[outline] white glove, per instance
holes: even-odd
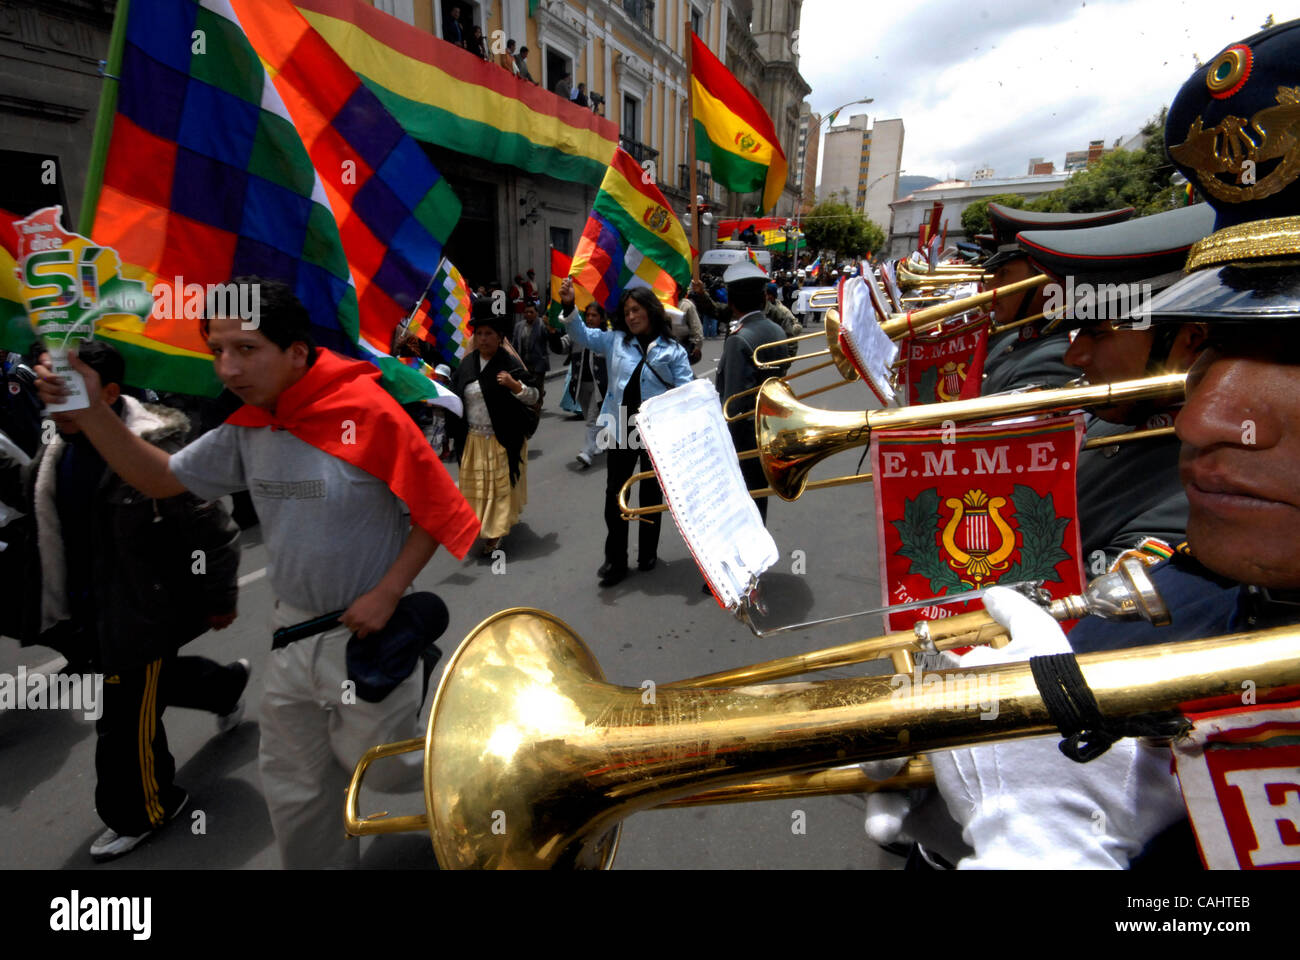
[[[957,664],[962,668],[992,664],[1018,662],[1037,656],[1069,652],[1071,648],[1058,622],[1044,609],[1018,592],[1009,588],[995,586],[988,589],[982,598],[985,608],[993,619],[1006,628],[1012,641],[1000,649],[984,645],[975,647],[957,660]]]
[[[910,838],[904,835],[902,828],[904,821],[912,807],[912,791],[879,791],[866,795],[866,814],[864,828],[869,838],[878,844],[887,845],[899,842],[909,842]],[[907,757],[885,760],[863,762],[860,766],[865,774],[875,780],[885,780],[897,774],[907,764]]]
[[[951,814],[963,828],[963,838],[976,852],[958,864],[959,869],[1009,869],[1124,868],[1158,833],[1185,815],[1168,748],[1151,746],[1134,739],[1119,740],[1107,753],[1087,764],[1078,764],[1059,753],[1057,736],[931,754],[938,788]]]
[[[1168,748],[1148,746],[1134,739],[1121,739],[1106,754],[1087,764],[1076,763],[1059,752],[1059,735],[930,754],[940,792],[976,854],[961,861],[958,868],[1122,868],[1157,834],[1183,816],[1183,804]],[[1059,625],[1047,612],[1015,591],[994,586],[984,595],[985,608],[1012,636],[1006,648],[976,647],[958,660],[960,668],[1020,661],[1035,656],[1066,652],[1071,650]]]

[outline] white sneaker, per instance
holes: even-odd
[[[135,836],[122,836],[109,827],[92,844],[89,851],[91,858],[98,862],[103,862],[118,858],[130,852],[157,830],[150,830]],[[186,792],[181,801],[165,822],[171,822],[188,804],[189,796]]]
[[[592,467],[592,459],[585,451],[581,451],[576,454],[576,459],[587,467]]]
[[[241,697],[229,713],[216,715],[216,726],[218,734],[223,734],[237,727],[242,721],[246,707],[245,697]],[[251,664],[247,659],[242,658],[237,661],[245,670],[245,683],[244,688],[246,691],[248,682],[251,678]]]

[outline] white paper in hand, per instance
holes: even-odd
[[[861,277],[852,277],[844,283],[842,291],[840,339],[853,365],[882,403],[889,405],[895,403],[895,394],[890,382],[893,364],[898,357],[898,347],[879,326],[866,283]]]
[[[642,402],[638,418],[639,435],[648,450],[667,503],[682,536],[714,592],[727,609],[734,612],[747,595],[751,584],[779,559],[779,551],[749,495],[714,386],[708,380],[697,380]]]

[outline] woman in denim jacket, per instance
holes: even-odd
[[[604,564],[598,569],[599,585],[606,587],[620,583],[627,575],[627,523],[620,515],[617,500],[619,489],[636,470],[652,470],[647,452],[643,448],[634,418],[643,400],[692,381],[693,376],[686,351],[672,338],[668,319],[660,302],[647,287],[625,290],[613,315],[614,331],[589,329],[576,309],[572,283],[568,278],[562,281],[560,295],[568,335],[575,349],[589,349],[606,357],[608,384],[599,419],[603,427],[599,441],[607,450],[607,477],[604,514],[607,531]],[[660,515],[656,513],[640,524],[638,570],[649,571],[656,565]],[[662,503],[662,492],[656,479],[641,482],[639,499],[642,507]]]

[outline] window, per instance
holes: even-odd
[[[550,237],[550,245],[556,249],[567,254],[573,253],[573,242],[571,229],[567,228],[551,227],[549,231]]]
[[[627,140],[637,142],[641,141],[640,130],[641,132],[640,115],[641,101],[629,94],[624,94],[622,116],[622,137]]]
[[[702,35],[703,29],[703,15],[692,6],[690,18],[691,28],[694,33],[698,35]]]
[[[572,60],[547,44],[545,51],[545,76],[543,81],[547,89],[554,92],[559,81],[566,75],[570,75],[569,87],[577,86],[572,76]]]

